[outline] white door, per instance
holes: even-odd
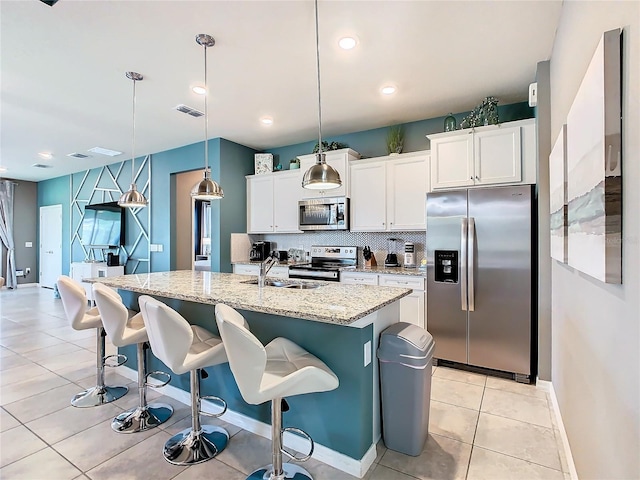
[[[40,207],[40,227],[39,232],[40,244],[39,267],[39,283],[41,287],[53,288],[57,279],[62,273],[62,205],[52,205],[50,206]]]

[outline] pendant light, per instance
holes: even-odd
[[[305,172],[302,182],[302,186],[307,189],[320,190],[326,190],[340,187],[342,184],[339,173],[332,167],[326,163],[326,156],[323,152],[322,147],[322,131],[321,100],[320,77],[319,43],[318,20],[318,1],[315,0],[315,21],[316,43],[317,76],[318,94],[318,128],[319,138],[318,147],[319,149],[316,155],[316,163]]]
[[[224,194],[222,188],[215,181],[211,179],[211,173],[208,164],[208,107],[207,70],[207,48],[215,45],[215,40],[210,35],[204,34],[200,34],[196,36],[196,42],[200,45],[204,47],[204,87],[206,91],[204,100],[205,106],[204,112],[205,120],[205,135],[204,139],[205,157],[205,161],[204,178],[193,187],[191,191],[192,198],[200,200],[215,200],[223,198]]]
[[[136,81],[143,81],[143,76],[136,72],[126,72],[125,74],[127,78],[133,81],[133,123],[132,146],[132,154],[131,165],[132,171],[130,189],[119,198],[118,203],[121,207],[132,208],[146,207],[148,203],[147,200],[141,192],[138,192],[135,182],[135,171],[134,167],[135,161],[135,119],[136,97]]]

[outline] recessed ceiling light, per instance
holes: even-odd
[[[387,85],[387,86],[382,87],[381,92],[382,94],[387,95],[391,95],[395,93],[397,89],[395,86],[391,85]]]
[[[196,86],[192,87],[192,89],[193,92],[199,95],[205,95],[206,91],[206,90],[204,87],[200,86]]]
[[[343,49],[348,50],[352,49],[357,45],[358,41],[356,37],[344,37],[339,40],[338,45]]]
[[[274,118],[267,116],[260,118],[260,122],[265,125],[269,126],[273,124],[273,119]]]
[[[39,152],[38,154],[41,158],[50,160],[50,159],[54,158],[53,157],[52,153],[48,152]]]

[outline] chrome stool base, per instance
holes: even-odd
[[[170,418],[173,412],[173,407],[167,404],[159,403],[146,404],[146,407],[136,407],[122,413],[115,417],[111,424],[112,429],[119,433],[135,433],[145,431],[154,428],[163,423]]]
[[[166,460],[170,463],[176,465],[191,465],[201,463],[211,459],[224,450],[228,443],[229,439],[229,433],[223,428],[211,425],[202,425],[200,433],[194,433],[192,428],[185,429],[168,440],[164,446],[163,453]]]
[[[285,480],[283,479],[292,480],[314,480],[310,473],[298,465],[290,463],[285,463],[282,465],[283,473],[282,477],[273,475],[273,465],[269,465],[253,472],[246,480]]]
[[[84,408],[97,406],[112,402],[124,396],[128,391],[128,387],[124,386],[96,386],[77,394],[72,398],[71,403],[74,407]]]

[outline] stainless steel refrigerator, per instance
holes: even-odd
[[[517,381],[528,382],[533,374],[532,348],[536,284],[534,280],[535,264],[534,214],[535,210],[533,185],[468,189],[429,193],[426,202],[427,308],[426,325],[436,342],[434,358],[511,373]]]

